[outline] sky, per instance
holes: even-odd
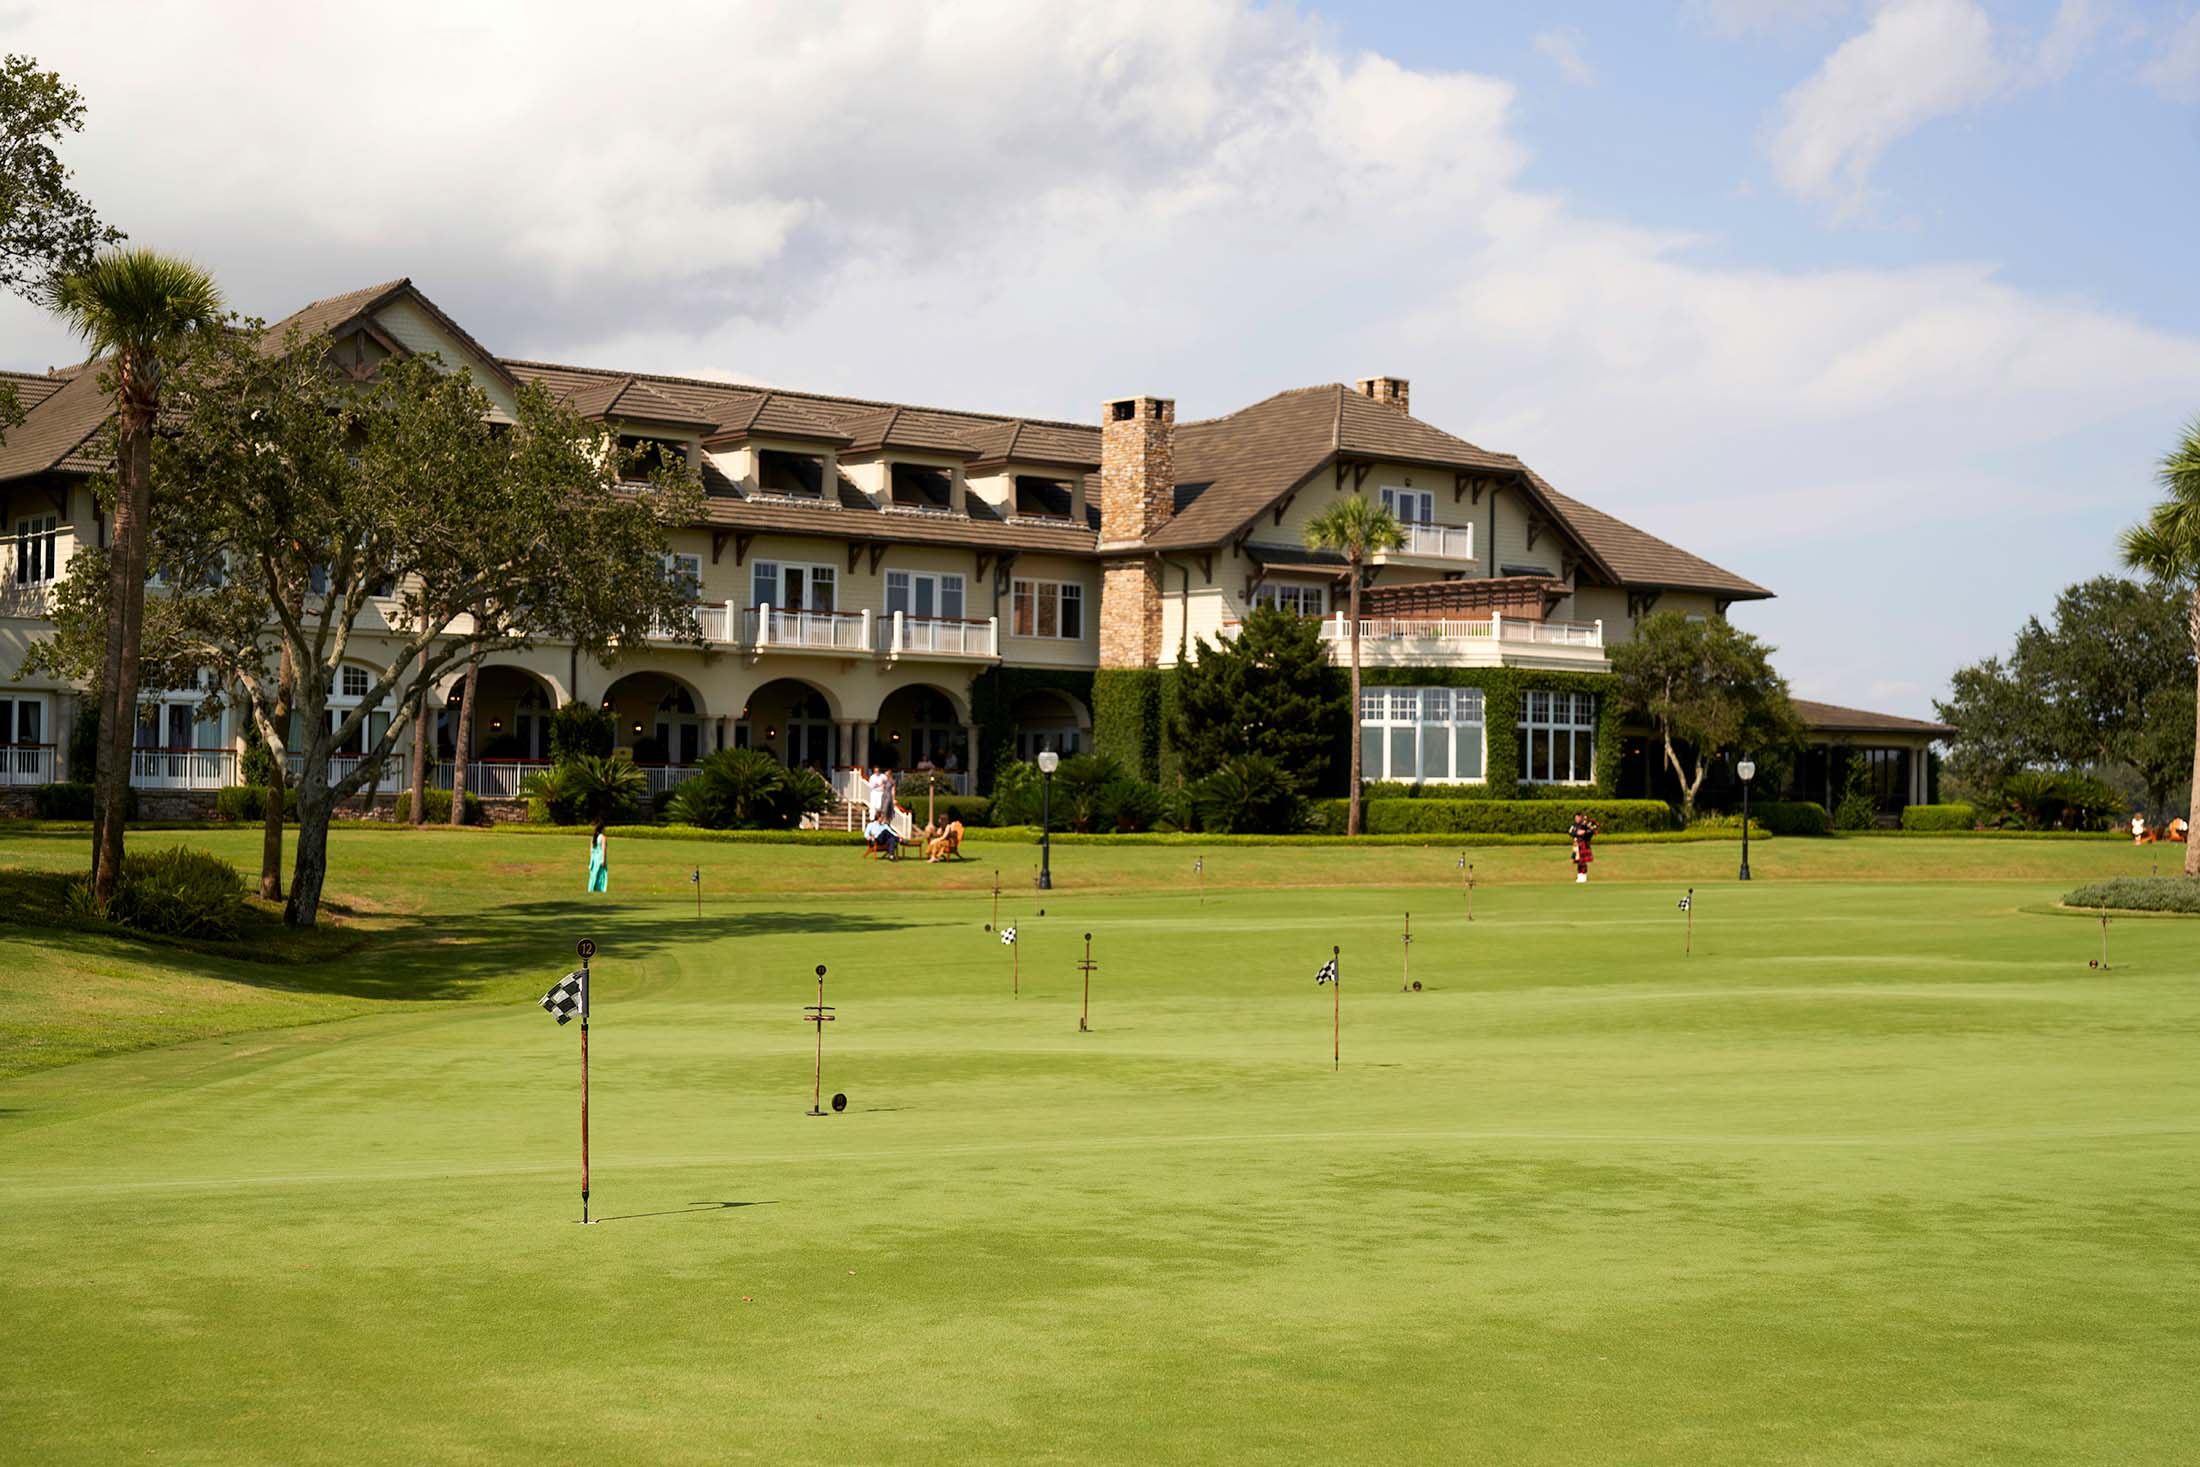
[[[2114,539],[2156,496],[2155,465],[2200,410],[2200,0],[1721,0],[1257,6],[1219,1],[652,4],[611,23],[596,3],[128,6],[99,0],[0,0],[0,49],[30,53],[83,91],[89,125],[65,148],[82,190],[135,241],[200,260],[241,310],[274,318],[310,299],[405,275],[498,353],[1080,420],[1130,392],[1175,397],[1181,419],[1218,415],[1284,388],[1384,374],[1409,377],[1417,417],[1533,464],[1560,489],[1772,588],[1778,599],[1735,608],[1801,696],[1923,717],[1955,668],[2004,649],[2064,584],[2115,569]],[[51,317],[0,298],[0,364],[38,369],[82,355]]]

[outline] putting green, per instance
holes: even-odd
[[[1611,847],[1584,889],[1551,851],[1477,851],[1476,921],[1466,923],[1451,851],[1207,850],[1204,902],[1182,848],[1062,848],[1045,917],[1021,878],[1030,848],[973,844],[962,868],[880,867],[842,851],[615,841],[610,898],[580,895],[580,843],[516,834],[341,832],[331,886],[360,905],[369,945],[307,973],[270,973],[89,934],[10,928],[0,1014],[26,1044],[51,1006],[83,1047],[109,1012],[134,1046],[202,1024],[234,1032],[42,1069],[0,1082],[0,1304],[14,1348],[0,1400],[4,1454],[18,1461],[638,1461],[2123,1462],[2180,1456],[2199,1430],[2195,1163],[2200,1161],[2200,986],[2187,922],[2119,920],[2102,974],[2095,923],[2044,909],[2082,877],[2146,870],[2147,854],[2105,843],[1767,841],[1744,888],[1729,845]],[[593,1227],[577,1227],[578,1026],[557,1027],[533,1003],[593,935]],[[824,1089],[849,1095],[845,1115],[809,1118],[815,963],[829,965]],[[80,840],[0,835],[0,864],[71,865]],[[1333,943],[1343,947],[1342,1071],[1331,1073],[1331,995],[1312,980]],[[986,927],[996,858],[1022,970]],[[1091,1034],[1078,1033],[1080,934],[1095,933]],[[1401,914],[1412,910],[1414,993],[1400,992]],[[223,833],[177,838],[249,860],[250,837]],[[1697,886],[1693,953],[1675,902]]]

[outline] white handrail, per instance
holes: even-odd
[[[55,782],[57,751],[52,744],[0,744],[0,786],[27,786],[42,785]]]

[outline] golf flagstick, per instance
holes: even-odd
[[[1083,1008],[1080,1019],[1079,1033],[1090,1032],[1089,1027],[1090,974],[1098,966],[1090,957],[1091,945],[1091,933],[1087,932],[1084,936],[1084,956],[1078,965],[1083,974]]]
[[[805,1018],[816,1026],[816,1056],[813,1077],[813,1106],[806,1114],[813,1116],[827,1115],[821,1104],[822,1044],[823,1023],[835,1021],[836,1015],[823,1003],[824,985],[827,968],[821,964],[815,968],[818,985],[818,1003],[813,1006],[806,1006]]]
[[[1195,874],[1198,879],[1199,904],[1203,906],[1204,902],[1204,857],[1195,857]]]
[[[1410,911],[1404,913],[1404,928],[1402,934],[1402,945],[1401,992],[1409,991],[1410,987],[1410,946],[1412,939],[1410,928]]]
[[[694,868],[691,880],[695,887],[696,903],[696,915],[699,920],[702,913],[702,902],[700,884],[700,871],[699,864]]]
[[[1341,1062],[1341,993],[1340,962],[1341,950],[1333,945],[1331,958],[1317,972],[1317,985],[1326,984],[1333,988],[1333,1073],[1337,1070]]]
[[[580,1130],[581,1142],[581,1177],[582,1223],[587,1225],[590,1188],[589,1124],[589,1043],[590,987],[589,966],[594,944],[584,939],[579,946],[582,968],[580,1031],[581,1082]]]
[[[1679,904],[1685,915],[1686,924],[1684,942],[1684,955],[1692,954],[1693,889],[1691,886]]]
[[[2110,918],[2104,908],[2099,913],[2101,952],[2099,963],[2100,971],[2107,972],[2110,966],[2108,956],[2108,930]]]
[[[985,929],[990,932],[996,929],[998,925],[998,911],[1000,895],[999,871],[997,867],[993,875],[992,902],[991,917]]]

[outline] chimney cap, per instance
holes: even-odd
[[[1108,399],[1104,405],[1104,421],[1127,421],[1139,418],[1173,419],[1174,399],[1149,394],[1136,394]]]

